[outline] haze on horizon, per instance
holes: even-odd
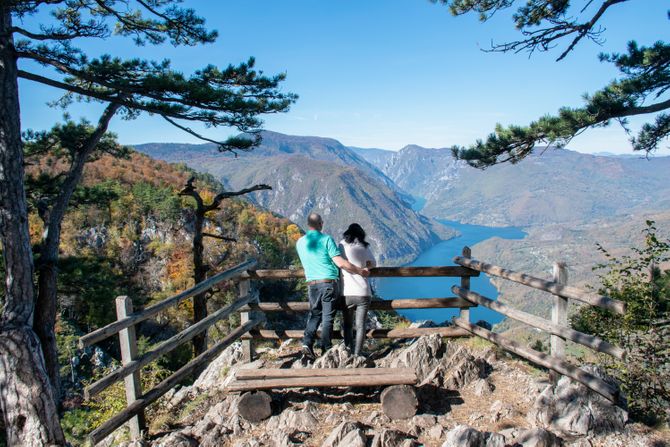
[[[618,74],[612,66],[597,61],[599,52],[621,52],[631,38],[646,46],[659,39],[667,28],[666,5],[652,1],[644,9],[635,4],[623,4],[607,13],[603,47],[585,40],[563,62],[555,62],[558,52],[509,54],[482,52],[492,41],[501,42],[516,37],[510,14],[501,14],[484,25],[473,15],[453,18],[446,8],[421,0],[373,0],[363,3],[351,0],[334,3],[294,0],[272,3],[250,0],[243,2],[210,2],[203,0],[187,0],[183,3],[207,18],[207,26],[220,32],[216,44],[193,48],[174,48],[168,45],[138,48],[123,39],[81,43],[91,56],[107,53],[122,57],[170,58],[176,68],[188,73],[208,64],[223,66],[256,57],[257,67],[268,74],[287,73],[283,89],[301,96],[290,112],[265,117],[265,129],[292,135],[308,135],[333,138],[348,146],[397,150],[411,143],[430,148],[472,144],[492,131],[496,123],[524,125],[542,115],[555,113],[562,106],[580,106],[583,94],[597,90]],[[133,122],[115,118],[109,127],[125,145],[153,142],[202,143],[164,122],[161,118],[144,115]],[[55,89],[21,80],[22,127],[43,130],[62,120],[62,112],[45,104],[60,97]],[[617,123],[603,129],[592,129],[575,138],[567,148],[590,153],[633,154],[626,133]],[[95,120],[101,109],[97,103],[81,103],[67,109],[72,118]],[[209,137],[221,139],[236,132],[231,129],[206,129],[193,125]],[[631,118],[630,126],[634,131],[644,121]],[[655,155],[670,155],[667,143]]]

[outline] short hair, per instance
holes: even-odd
[[[313,227],[311,228],[316,228],[322,224],[323,223],[323,219],[322,218],[319,214],[315,213],[310,213],[307,220],[308,226]]]

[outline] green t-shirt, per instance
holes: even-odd
[[[342,255],[340,251],[332,237],[315,230],[310,230],[296,242],[296,248],[303,267],[305,271],[306,281],[320,280],[325,279],[339,279],[339,270],[332,260],[333,257]]]

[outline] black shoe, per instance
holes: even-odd
[[[303,345],[301,351],[302,354],[304,358],[306,358],[310,360],[314,360],[316,359],[316,355],[311,347],[307,346],[308,345]]]

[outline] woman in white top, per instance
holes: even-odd
[[[357,356],[361,354],[366,330],[365,326],[367,313],[371,299],[372,292],[367,278],[341,269],[343,290],[346,305],[343,314],[344,344]],[[344,239],[340,243],[341,253],[349,262],[361,268],[376,267],[376,261],[369,248],[369,244],[365,239],[366,233],[358,223],[352,223],[343,235]],[[353,338],[353,327],[354,317],[355,315],[356,335],[355,346]]]

